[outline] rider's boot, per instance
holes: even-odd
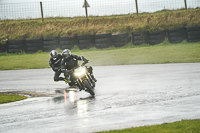
[[[65,83],[67,84],[68,83],[68,79],[66,78],[64,78]]]
[[[64,79],[66,78],[60,77],[59,76],[59,81],[66,81]]]

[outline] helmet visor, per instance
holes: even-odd
[[[55,61],[57,56],[57,55],[53,55],[52,57]]]
[[[69,58],[70,56],[70,54],[65,54],[65,58]]]

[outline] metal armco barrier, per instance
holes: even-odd
[[[0,53],[5,52],[6,52],[6,48],[7,49],[5,44],[0,43]]]
[[[25,40],[8,40],[7,43],[7,52],[10,53],[19,53],[23,51],[25,51],[26,47],[26,45]]]
[[[27,53],[33,53],[39,51],[37,50],[41,50],[45,52],[49,52],[54,49],[59,48],[62,50],[65,49],[72,49],[76,44],[81,50],[84,49],[88,49],[92,47],[95,47],[99,49],[107,48],[111,46],[120,47],[124,46],[125,45],[130,42],[134,45],[139,45],[144,43],[148,44],[153,45],[161,43],[166,39],[168,39],[170,43],[174,44],[179,43],[180,43],[184,40],[187,40],[189,42],[199,42],[200,40],[200,26],[196,26],[192,27],[180,27],[167,30],[152,32],[145,31],[143,32],[132,32],[131,35],[127,33],[115,34],[108,33],[104,34],[89,35],[89,34],[85,35],[81,35],[72,37],[50,37],[39,39],[14,40],[8,40],[6,44],[4,44],[4,45],[0,43],[0,52],[4,52],[6,51],[9,53],[18,53],[24,51]]]
[[[79,49],[82,49],[80,50],[84,49],[88,49],[95,46],[95,35],[85,34],[87,35],[81,35],[77,36],[78,41],[78,45]]]
[[[41,49],[43,49],[43,39],[26,39],[26,51],[24,52],[29,53],[34,53]]]
[[[111,37],[112,36],[111,33],[106,33],[108,34],[96,34],[95,37],[95,47],[99,49],[107,48],[114,45],[113,44]]]

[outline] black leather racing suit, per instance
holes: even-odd
[[[62,58],[63,58],[61,54],[58,54],[55,60],[52,58],[50,58],[49,63],[49,64],[55,73],[54,76],[54,81],[64,80],[64,78],[60,77],[59,77],[61,73],[61,66]]]
[[[79,68],[78,61],[79,60],[81,60],[85,62],[83,63],[88,63],[89,59],[88,61],[85,57],[82,56],[72,55],[71,56],[66,59],[66,58],[63,59],[61,65],[62,72],[63,72],[66,79],[68,79],[69,77],[70,76],[70,82],[68,83],[72,85],[74,84],[73,80],[74,82],[73,76],[71,76],[70,75],[73,73],[68,73],[67,70],[72,70],[77,68],[78,66]],[[89,69],[88,70],[88,72],[92,74],[92,70],[93,70],[91,66],[85,68]]]

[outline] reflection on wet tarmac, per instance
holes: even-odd
[[[83,95],[83,96],[78,93],[80,92],[75,89],[67,89],[63,91],[63,95],[53,98],[53,101],[58,104],[59,103],[64,105],[64,109],[67,115],[71,115],[76,114],[81,117],[83,112],[84,113],[85,113],[89,111],[89,105],[90,106],[95,106],[92,104],[95,99],[95,98],[89,95]],[[91,108],[93,107],[90,107]]]
[[[69,101],[72,103],[76,103],[76,92],[74,91],[70,91],[68,92],[69,96]],[[65,95],[67,94],[64,94],[66,100],[66,96]],[[64,92],[66,92],[65,90]],[[66,101],[65,100],[65,102],[66,102]]]

